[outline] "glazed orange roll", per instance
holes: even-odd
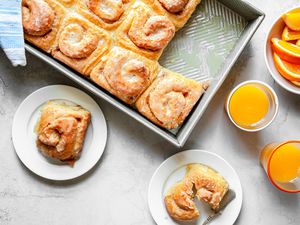
[[[68,105],[64,103],[58,103],[50,101],[43,106],[41,116],[38,123],[36,127],[37,139],[36,143],[39,150],[45,155],[73,165],[75,161],[79,157],[82,150],[85,136],[90,120],[91,116],[90,112],[80,106],[74,106]]]
[[[105,89],[123,101],[128,104],[133,104],[142,93],[151,83],[156,77],[158,67],[158,63],[150,60],[133,52],[127,50],[119,47],[114,47],[109,53],[108,55],[104,56],[96,67],[92,71],[90,76],[92,80]]]
[[[199,201],[201,200],[209,204],[212,209],[214,210],[218,209],[221,202],[223,198],[227,192],[229,188],[229,184],[222,175],[213,169],[209,167],[202,164],[187,164],[187,171],[186,178],[192,181],[194,185],[196,192],[195,194]]]
[[[107,32],[91,23],[80,16],[76,14],[70,14],[64,21],[58,33],[56,41],[56,48],[52,51],[52,55],[57,59],[63,62],[72,68],[84,75],[88,75],[97,61],[110,47],[111,42],[111,38]]]
[[[201,1],[202,0],[178,0],[174,1],[170,0],[142,0],[148,4],[156,11],[160,14],[165,15],[172,21],[175,26],[177,30],[183,27],[190,17],[195,10],[197,6]]]
[[[201,164],[188,164],[186,167],[186,174],[184,178],[179,182],[174,184],[168,191],[164,199],[165,205],[168,212],[171,217],[176,220],[183,221],[187,221],[194,220],[198,218],[200,214],[194,202],[195,195],[198,199],[207,203],[210,205],[211,209],[216,210],[219,206],[223,198],[229,189],[229,185],[223,176],[213,169],[205,165]]]
[[[137,101],[135,105],[139,112],[154,123],[164,128],[169,129],[177,128],[180,124],[181,125],[201,96],[208,87],[208,83],[199,83],[193,80],[186,78],[181,75],[168,70],[163,68],[159,73],[158,77],[151,85],[141,96]]]
[[[183,179],[183,180],[173,185],[168,191],[164,199],[164,201],[167,211],[172,218],[179,221],[190,221],[198,218],[200,214],[193,199],[194,199],[194,192],[193,190],[194,186],[192,181],[188,179]]]
[[[116,32],[115,36],[115,40],[119,45],[151,59],[158,59],[162,53],[163,50],[171,40],[175,33],[175,28],[171,21],[165,16],[159,15],[154,12],[150,7],[141,2],[138,2],[133,5],[131,10],[125,21],[121,25]]]
[[[24,32],[25,39],[45,51],[49,53],[53,46],[55,39],[57,33],[60,26],[65,13],[63,6],[56,2],[52,0],[22,0],[22,20]]]
[[[97,25],[105,29],[110,30],[114,29],[120,25],[125,18],[131,5],[135,0],[79,0],[77,6],[77,12],[85,17]]]

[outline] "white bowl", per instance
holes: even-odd
[[[265,61],[268,69],[274,80],[282,87],[288,91],[300,95],[300,87],[297,86],[292,83],[283,77],[277,70],[274,63],[273,56],[273,52],[271,44],[271,39],[273,38],[277,38],[281,39],[281,37],[285,24],[281,17],[282,16],[280,16],[271,27],[267,35],[265,43]],[[293,9],[286,11],[288,12],[295,9]]]

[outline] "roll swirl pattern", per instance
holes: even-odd
[[[48,3],[42,0],[23,0],[22,3],[22,18],[23,26],[25,33],[35,36],[42,36],[51,31],[52,25],[54,21],[54,17],[55,17],[53,9],[48,5]]]
[[[66,55],[66,56],[79,59],[88,57],[97,47],[99,39],[97,35],[92,29],[88,29],[84,27],[77,23],[72,23],[64,27],[60,35],[59,40],[59,47],[60,51]]]
[[[177,30],[183,27],[186,22],[188,21],[192,14],[195,10],[197,6],[201,1],[202,0],[142,0],[144,1],[154,9],[154,11],[158,12],[159,14],[167,16],[172,22],[175,26]]]
[[[155,123],[167,129],[172,129],[177,127],[182,123],[207,87],[207,84],[197,82],[193,80],[188,79],[180,75],[165,69],[162,70],[155,81],[139,99],[136,104],[137,108],[142,114]]]
[[[175,33],[175,28],[171,21],[165,16],[155,15],[147,15],[143,15],[137,16],[133,19],[132,24],[130,28],[128,33],[129,37],[136,46],[146,49],[154,51],[160,50],[164,48],[170,42],[173,37]]]
[[[82,149],[84,137],[90,120],[90,113],[81,107],[79,106],[71,106],[49,101],[43,108],[41,117],[37,127],[37,145],[40,151],[45,155],[49,157],[57,159],[61,161],[65,161],[72,164],[78,158],[80,153]]]
[[[85,19],[79,15],[74,13],[75,14],[70,14],[65,18],[56,38],[56,46],[52,53],[55,58],[63,62],[77,71],[89,77],[91,71],[102,55],[106,53],[110,47],[111,43],[111,38],[109,34],[104,30],[96,26],[92,23]]]
[[[106,22],[111,23],[117,21],[121,16],[124,12],[124,4],[122,0],[87,0],[87,5],[88,7],[93,13]]]
[[[131,104],[135,102],[137,98],[151,83],[156,76],[157,63],[150,60],[146,58],[124,49],[119,47],[114,47],[108,55],[102,58],[100,62],[91,73],[91,79],[104,88],[128,104]]]
[[[184,10],[184,9],[186,5],[189,1],[190,0],[179,0],[173,1],[175,0],[158,0],[163,6],[165,9],[171,13],[178,13]]]
[[[162,53],[164,49],[173,38],[175,33],[175,27],[171,21],[164,15],[159,14],[147,5],[141,2],[137,2],[132,5],[132,9],[122,24],[117,28],[115,35],[115,39],[118,45],[135,52],[148,58],[153,60],[157,60]]]
[[[166,208],[170,216],[176,220],[185,221],[190,221],[198,218],[200,214],[194,202],[194,197],[197,197],[198,200],[208,203],[212,210],[216,210],[229,188],[228,182],[218,172],[207,166],[202,164],[188,164],[186,167],[186,175],[180,182],[176,183],[168,190],[164,200]]]

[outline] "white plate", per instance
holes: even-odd
[[[36,174],[42,177],[53,180],[69,180],[81,176],[92,168],[98,161],[103,153],[106,144],[107,132],[106,121],[100,108],[96,102],[87,94],[73,87],[62,85],[55,85],[42,88],[29,95],[20,105],[15,114],[12,127],[12,139],[17,155],[27,168]],[[49,100],[63,101],[70,104],[74,103],[79,105],[91,112],[91,122],[87,131],[81,156],[76,162],[73,167],[63,164],[52,163],[37,150],[36,143],[36,133],[33,131],[41,113],[41,107]]]
[[[242,189],[238,175],[232,167],[221,157],[211,152],[200,150],[188,150],[175,154],[163,162],[154,173],[151,179],[148,192],[148,205],[153,218],[158,225],[192,224],[202,225],[202,223],[212,211],[209,208],[205,203],[195,201],[200,212],[200,216],[197,221],[186,223],[181,223],[177,222],[170,217],[166,210],[164,202],[164,197],[168,189],[175,183],[183,178],[185,174],[185,165],[192,163],[201,163],[210,167],[217,171],[228,181],[230,188],[236,192],[236,198],[226,207],[221,215],[211,221],[210,225],[232,225],[237,218],[240,212],[242,204]]]

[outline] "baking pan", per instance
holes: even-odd
[[[233,65],[257,29],[264,18],[264,13],[259,10],[248,3],[240,0],[202,0],[186,26],[176,33],[175,37],[167,47],[159,61],[161,65],[185,76],[199,81],[210,80],[211,85],[185,121],[183,125],[177,129],[171,131],[163,129],[152,123],[137,112],[110,94],[68,67],[32,45],[26,43],[26,48],[29,52],[45,61],[89,91],[110,103],[178,147],[183,146],[190,134],[213,97],[227,76]]]

